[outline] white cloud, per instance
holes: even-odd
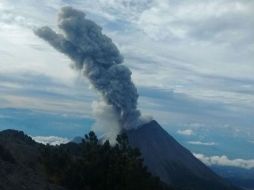
[[[66,138],[54,136],[33,136],[32,139],[39,143],[53,145],[65,144],[69,142],[70,140]]]
[[[195,122],[225,122],[234,123],[238,118],[232,120],[233,116],[243,119],[247,115],[253,115],[254,102],[253,83],[254,77],[253,62],[254,56],[253,36],[253,2],[249,1],[205,0],[185,1],[171,0],[142,0],[138,1],[132,0],[77,0],[73,1],[53,0],[44,1],[32,0],[21,1],[11,0],[1,0],[0,5],[0,55],[1,59],[0,68],[2,73],[18,73],[22,72],[33,73],[41,73],[66,83],[75,80],[76,73],[69,68],[70,60],[54,50],[48,44],[37,38],[28,27],[32,25],[46,25],[55,26],[58,8],[67,4],[84,10],[89,18],[96,21],[118,46],[125,58],[127,65],[131,67],[134,81],[139,87],[144,86],[155,91],[162,90],[167,92],[173,90],[172,97],[162,97],[160,102],[150,97],[148,104],[144,103],[145,99],[141,96],[140,103],[142,111],[154,115],[156,119],[168,124],[172,121],[179,122],[179,121],[190,122],[195,118]],[[0,106],[34,107],[43,109],[58,110],[66,109],[71,111],[80,110],[90,111],[90,100],[84,98],[84,105],[69,101],[59,104],[53,101],[27,96],[18,97],[9,94],[5,97],[5,103]],[[181,104],[177,106],[171,105],[177,101],[175,97],[180,96],[185,95],[188,105]],[[209,102],[209,104],[200,107],[198,101],[193,101],[192,97]],[[239,120],[243,129],[246,119]],[[87,93],[88,89],[86,87],[83,93]],[[73,92],[73,97],[77,91],[68,90]],[[195,110],[203,113],[198,115]],[[10,83],[3,84],[10,87]],[[23,89],[22,83],[19,87]]]
[[[197,35],[201,31],[209,31],[216,30],[220,35],[221,39],[227,39],[228,42],[235,42],[235,35],[228,39],[229,35],[219,31],[242,30],[237,36],[247,36],[245,32],[252,34],[254,29],[249,27],[243,27],[252,20],[252,12],[253,4],[246,1],[236,1],[232,2],[226,1],[190,1],[144,0],[137,2],[133,0],[122,0],[118,1],[114,0],[76,1],[65,2],[60,0],[54,1],[40,1],[30,0],[25,3],[19,2],[12,0],[4,0],[1,6],[3,10],[8,10],[8,14],[15,15],[11,17],[14,21],[16,17],[23,18],[22,22],[30,22],[29,19],[33,17],[33,23],[51,25],[57,14],[57,10],[62,6],[67,4],[75,6],[84,10],[100,24],[119,46],[126,58],[127,64],[133,67],[134,79],[139,85],[154,86],[164,89],[175,88],[177,91],[187,93],[195,97],[213,100],[217,100],[223,102],[228,101],[239,102],[245,105],[253,105],[254,99],[253,94],[248,95],[241,93],[236,93],[231,89],[226,91],[224,85],[227,81],[218,81],[214,80],[215,74],[223,76],[232,76],[238,78],[253,78],[252,59],[253,61],[253,48],[247,48],[245,43],[238,43],[239,50],[236,53],[234,48],[220,44],[212,38],[204,38],[212,42],[212,44],[203,43],[188,33]],[[55,51],[40,40],[34,38],[32,33],[17,27],[13,29],[15,33],[10,29],[0,31],[0,34],[3,50],[9,49],[17,54],[8,57],[4,55],[1,67],[2,71],[13,69],[18,70],[23,69],[39,71],[55,77],[61,80],[72,80],[74,75],[68,67],[64,65],[70,60],[64,60],[65,57]],[[232,24],[228,21],[223,21],[225,16],[233,19],[243,21],[238,23],[243,23],[238,27],[230,28]],[[172,37],[186,34],[188,34],[183,44],[176,41],[171,41]],[[107,25],[123,25],[127,23],[128,30],[108,27]],[[33,48],[28,48],[25,41],[27,38],[33,44]],[[151,35],[163,38],[162,42],[151,39]],[[54,70],[61,70],[62,75],[54,76]],[[153,28],[145,34],[139,30],[146,30],[146,28]],[[4,22],[9,25],[13,26],[17,22]],[[44,50],[39,52],[33,49],[36,47]],[[212,75],[209,79],[203,77],[207,74]],[[15,39],[15,46],[11,45],[14,43],[10,39]],[[20,62],[19,65],[15,65],[16,60]],[[230,86],[239,86],[234,83]],[[135,58],[135,60],[128,59],[130,57]],[[26,52],[31,52],[28,57]],[[155,80],[149,80],[152,76]],[[253,41],[247,40],[249,44]],[[245,52],[238,52],[242,50],[243,48]],[[20,41],[24,35],[23,41]]]
[[[142,12],[141,12],[138,23],[145,32],[152,37],[158,39],[178,38],[188,41],[197,40],[202,40],[219,43],[227,41],[232,44],[232,37],[237,37],[241,39],[243,34],[250,36],[249,29],[254,29],[247,22],[253,22],[253,19],[251,19],[253,7],[254,4],[250,2],[236,1],[224,1],[226,0],[218,1],[201,0],[191,1],[179,1],[155,0],[152,7],[148,8]]]
[[[251,169],[254,168],[254,159],[247,160],[238,158],[239,159],[232,159],[232,160],[228,158],[228,157],[224,155],[220,156],[211,156],[209,157],[202,154],[198,154],[194,153],[194,156],[200,160],[207,165],[211,166],[212,165],[230,166],[234,167],[238,167],[247,169]]]
[[[23,108],[40,110],[49,112],[62,113],[71,113],[84,116],[91,117],[91,110],[90,112],[91,105],[89,101],[93,100],[95,95],[92,90],[88,90],[87,83],[82,80],[84,79],[77,79],[71,84],[66,84],[60,80],[56,80],[48,76],[33,72],[31,73],[4,73],[0,72],[0,87],[1,101],[3,100],[6,102],[1,102],[0,108],[6,107],[19,108]]]
[[[198,145],[211,146],[217,145],[217,143],[213,142],[208,142],[194,141],[188,141],[188,144]]]
[[[181,135],[189,136],[193,135],[193,131],[190,129],[187,129],[183,130],[178,130],[177,133]]]

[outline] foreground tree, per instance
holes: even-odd
[[[143,164],[143,160],[139,151],[130,147],[128,140],[127,135],[123,134],[117,137],[117,143],[113,146],[110,145],[109,141],[105,141],[104,143],[100,143],[94,132],[90,132],[83,140],[81,144],[70,143],[59,146],[45,146],[42,150],[42,162],[45,167],[45,170],[50,181],[55,184],[62,185],[68,189],[73,190],[139,190],[143,189],[148,190],[163,190],[169,189],[158,178],[151,175]]]

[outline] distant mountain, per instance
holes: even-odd
[[[83,138],[79,136],[74,137],[71,141],[71,142],[79,144],[80,143],[82,143]]]
[[[247,169],[235,167],[223,166],[213,165],[215,166],[211,166],[212,170],[222,177],[226,179],[232,183],[241,187],[244,189],[249,190],[254,190],[254,169]]]
[[[171,136],[155,121],[150,122],[134,130],[127,131],[128,138],[131,145],[140,149],[144,159],[144,163],[153,174],[160,177],[161,180],[168,184],[172,185],[178,189],[189,190],[236,190],[238,189],[218,176],[211,170],[200,161],[193,156],[192,153],[182,146]]]

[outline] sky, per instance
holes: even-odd
[[[103,28],[103,33],[110,37],[117,46],[124,57],[124,64],[132,70],[132,78],[137,87],[140,96],[139,101],[139,107],[144,115],[150,115],[155,119],[172,135],[182,144],[188,148],[200,159],[209,164],[219,164],[232,163],[240,167],[245,166],[242,161],[253,168],[254,152],[254,15],[254,1],[250,0],[105,0],[40,0],[0,0],[0,129],[13,128],[22,130],[41,141],[49,139],[54,143],[52,139],[62,142],[89,131],[95,120],[94,116],[91,110],[91,102],[98,99],[98,95],[91,87],[87,80],[79,73],[71,68],[71,61],[34,34],[33,30],[41,26],[47,25],[57,30],[57,14],[62,6],[71,6],[84,11],[89,19],[95,22]]]

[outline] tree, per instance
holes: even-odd
[[[117,137],[117,143],[113,146],[111,146],[108,140],[100,144],[94,132],[90,132],[84,139],[81,144],[71,143],[54,147],[49,145],[45,146],[42,152],[42,163],[44,164],[49,180],[53,183],[64,186],[68,189],[73,190],[120,190],[139,190],[143,189],[148,190],[155,190],[170,189],[162,184],[159,178],[153,176],[148,172],[146,167],[143,164],[143,160],[138,149],[132,149],[128,142],[128,138],[126,134],[122,134]]]

